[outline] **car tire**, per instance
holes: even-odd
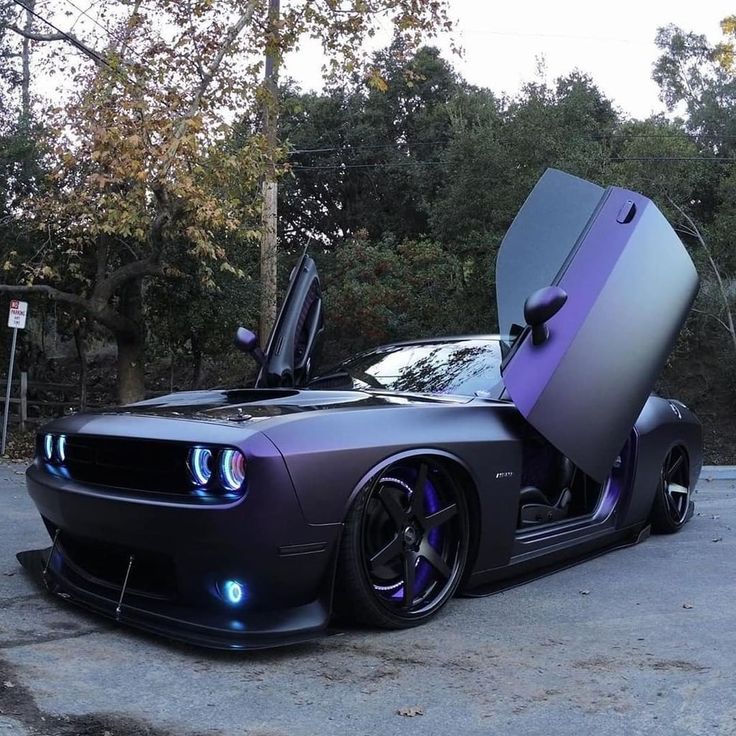
[[[469,524],[467,500],[460,485],[444,465],[431,458],[420,457],[400,461],[382,470],[358,494],[348,512],[341,541],[336,584],[336,611],[352,620],[381,628],[399,629],[413,627],[434,616],[453,595],[463,575],[469,547]]]
[[[689,463],[687,453],[684,448],[678,446],[670,450],[665,458],[660,471],[660,476],[650,517],[651,529],[656,533],[674,533],[679,531],[692,514],[692,507],[689,471]]]

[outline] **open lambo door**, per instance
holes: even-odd
[[[323,328],[322,296],[319,277],[314,260],[305,252],[292,272],[282,307],[269,337],[255,387],[285,387],[300,386],[308,383],[312,358],[319,335]]]
[[[502,243],[497,259],[496,284],[500,332],[507,343],[502,375],[507,392],[527,421],[588,475],[602,483],[619,454],[675,342],[697,292],[698,278],[694,265],[679,238],[656,206],[641,194],[614,187],[606,189],[553,169],[545,172],[519,212]]]

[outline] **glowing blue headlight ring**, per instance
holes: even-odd
[[[245,458],[238,450],[230,449],[225,449],[220,455],[220,478],[223,486],[226,491],[233,492],[239,490],[242,486],[245,480]]]
[[[43,440],[43,453],[45,461],[51,462],[53,458],[54,452],[54,435],[50,434],[45,434]]]
[[[245,595],[244,585],[234,580],[227,580],[223,586],[223,595],[226,602],[235,606],[240,604],[244,601]]]
[[[65,435],[60,435],[57,439],[57,444],[56,455],[59,462],[64,463],[66,459],[66,443],[67,439]]]
[[[206,486],[210,479],[212,474],[212,460],[213,456],[212,452],[209,448],[199,447],[195,447],[190,450],[189,459],[189,468],[193,483],[198,486]]]

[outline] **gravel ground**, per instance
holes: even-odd
[[[736,581],[733,564],[736,547],[736,481],[701,480],[693,521],[678,535],[652,538],[636,547],[618,551],[487,599],[457,599],[432,623],[407,632],[348,631],[308,645],[254,653],[219,653],[173,644],[115,626],[41,594],[26,578],[14,558],[16,551],[46,544],[45,533],[23,488],[22,464],[0,464],[0,489],[4,513],[0,526],[0,736],[187,736],[196,735],[302,736],[322,734],[523,734],[527,736],[581,733],[626,735],[736,734]]]

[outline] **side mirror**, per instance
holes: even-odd
[[[537,290],[526,299],[524,306],[524,317],[526,322],[532,329],[532,341],[534,346],[543,344],[549,337],[549,329],[546,324],[562,307],[566,303],[568,296],[566,292],[557,286],[549,286]]]
[[[265,364],[265,355],[259,345],[257,335],[253,332],[243,327],[237,329],[234,342],[236,347],[243,352],[250,353],[259,365]]]

